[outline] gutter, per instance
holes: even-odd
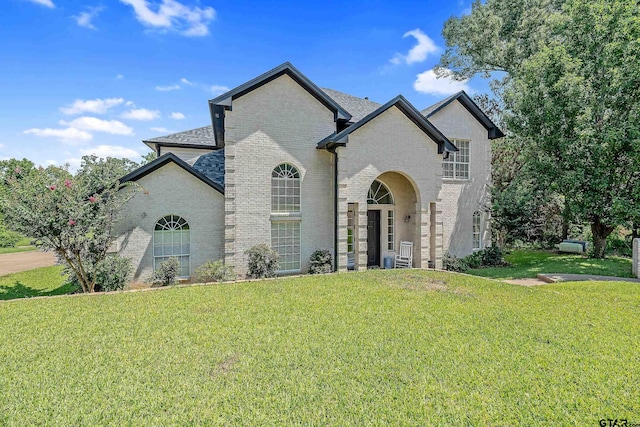
[[[338,234],[339,236],[338,227],[338,165],[338,158],[337,147],[333,146],[329,151],[334,155],[334,267],[333,265],[334,271],[338,271]]]

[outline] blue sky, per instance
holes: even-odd
[[[75,170],[82,155],[94,153],[102,156],[127,157],[137,161],[149,150],[141,140],[210,124],[207,100],[288,60],[321,87],[328,87],[383,103],[401,93],[421,109],[462,88],[472,92],[486,91],[487,83],[480,79],[454,84],[434,79],[431,72],[444,48],[441,32],[444,21],[450,16],[468,13],[471,0],[433,1],[325,1],[319,2],[206,0],[4,0],[0,23],[0,159],[25,157],[40,165],[69,163]]]

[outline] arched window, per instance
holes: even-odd
[[[272,213],[295,213],[300,212],[300,175],[298,169],[287,163],[278,165],[272,172],[271,185],[271,209]]]
[[[377,180],[375,180],[371,185],[368,193],[367,202],[369,204],[394,204],[393,196],[385,184]]]
[[[473,249],[481,249],[481,216],[480,212],[477,211],[473,213],[472,225],[472,229]]]
[[[190,253],[190,230],[188,222],[182,217],[175,215],[168,215],[161,218],[156,222],[154,230],[154,243],[153,247],[154,265],[154,270],[158,267],[160,263],[172,257],[176,257],[180,263],[179,277],[190,277],[190,263],[189,259]]]
[[[279,253],[279,259],[280,273],[286,273],[299,272],[301,268],[301,240],[300,236],[301,222],[300,212],[301,208],[301,200],[300,195],[301,183],[300,174],[297,168],[289,164],[283,163],[273,169],[271,179],[271,247]]]

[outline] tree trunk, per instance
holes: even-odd
[[[594,253],[594,258],[605,258],[606,239],[611,233],[614,229],[614,227],[606,225],[600,222],[599,218],[597,218],[591,222],[591,230],[593,235]]]

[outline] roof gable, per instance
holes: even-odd
[[[224,187],[214,181],[199,171],[190,166],[189,164],[172,153],[168,153],[133,171],[120,179],[121,183],[132,181],[136,181],[150,174],[171,162],[172,162],[206,184],[210,186],[222,194],[224,194]]]
[[[224,147],[224,118],[226,110],[232,110],[233,99],[234,100],[286,74],[297,83],[322,104],[334,113],[334,121],[342,120],[346,121],[350,120],[352,116],[332,98],[323,91],[314,83],[304,75],[289,62],[285,62],[277,67],[209,101],[210,110],[214,132],[215,141],[218,148]]]
[[[392,107],[395,106],[402,112],[417,126],[431,138],[438,146],[438,153],[458,151],[456,147],[410,103],[401,95],[399,95],[367,115],[361,120],[338,133],[334,133],[321,141],[317,144],[317,149],[331,149],[337,146],[347,146],[349,134],[365,125]]]
[[[467,110],[477,120],[488,130],[488,139],[496,139],[504,136],[504,134],[464,91],[461,91],[421,111],[421,113],[427,118],[431,117],[443,109],[448,105],[455,100],[459,101]]]

